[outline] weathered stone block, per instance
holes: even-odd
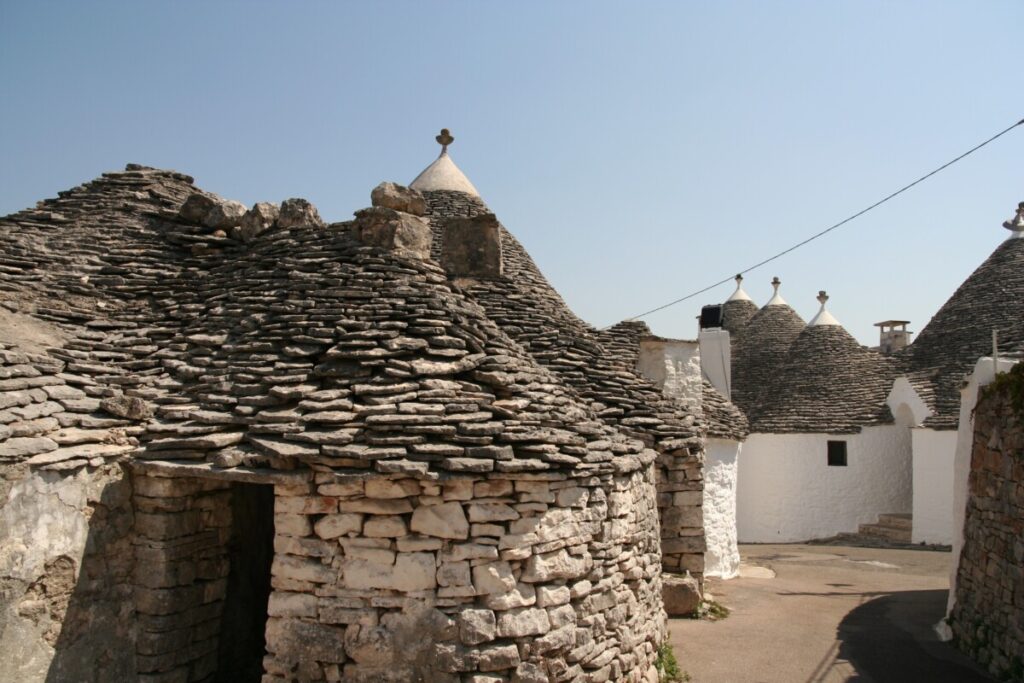
[[[339,501],[339,510],[343,512],[364,513],[381,515],[398,514],[404,514],[412,511],[412,505],[407,499],[359,499],[357,500],[345,500]]]
[[[503,274],[500,226],[494,214],[488,213],[471,218],[450,218],[444,221],[441,256],[441,264],[451,277],[495,278]]]
[[[430,247],[432,236],[428,221],[421,217],[384,208],[371,208],[356,212],[357,218],[352,227],[354,237],[364,244],[390,250],[400,251],[418,258],[428,258],[430,254]]]
[[[296,662],[306,659],[335,663],[343,663],[347,660],[346,653],[345,629],[319,623],[290,619],[272,617],[267,621],[266,634],[266,646],[268,651],[286,660]]]
[[[318,520],[314,527],[316,535],[323,539],[333,539],[351,533],[360,533],[362,529],[363,515],[352,513],[344,513],[340,514],[328,514]]]
[[[493,640],[496,635],[496,618],[493,611],[481,609],[467,609],[460,612],[458,620],[460,640],[467,645],[475,645]]]
[[[537,605],[540,607],[552,607],[562,605],[569,603],[571,596],[570,590],[568,586],[563,585],[559,586],[536,586],[537,598]]]
[[[499,561],[473,567],[473,583],[478,595],[485,595],[497,593],[505,593],[514,589],[516,585],[516,580],[508,562]]]
[[[318,611],[318,604],[317,597],[313,595],[275,591],[269,596],[268,607],[268,615],[274,617],[305,617],[316,618]]]
[[[426,203],[422,194],[418,191],[404,186],[389,182],[383,182],[372,190],[371,195],[372,206],[386,208],[419,216],[423,216],[426,211]]]
[[[178,216],[183,221],[195,224],[201,224],[203,220],[213,207],[217,204],[218,198],[204,193],[192,193],[185,201],[179,210]]]
[[[271,570],[272,576],[301,581],[306,581],[314,583],[332,583],[338,580],[337,572],[317,559],[304,558],[282,555],[276,555],[273,560]]]
[[[403,498],[420,495],[420,484],[416,480],[410,479],[391,480],[385,479],[370,479],[365,484],[365,493],[366,497],[376,499],[388,499]]]
[[[469,534],[469,524],[461,504],[453,502],[436,505],[417,507],[412,516],[411,525],[412,531],[435,537],[454,539],[467,539]]]
[[[313,530],[310,518],[306,515],[300,514],[278,513],[274,515],[274,529],[277,534],[303,537],[311,535]]]
[[[442,563],[437,572],[437,581],[440,586],[448,587],[459,586],[471,586],[472,582],[470,570],[470,565],[468,561]]]
[[[412,592],[433,589],[437,587],[435,559],[433,553],[400,553],[396,558],[394,565],[388,565],[361,558],[347,559],[343,562],[344,584],[347,588],[361,589],[388,589],[406,592]]]
[[[550,623],[548,615],[544,609],[532,607],[507,610],[498,616],[496,631],[498,637],[522,637],[532,635],[541,635],[547,633],[550,629]]]
[[[691,576],[682,576],[664,573],[662,583],[662,593],[665,610],[669,616],[688,616],[693,614],[699,606],[701,598],[699,582]]]
[[[305,199],[301,198],[293,198],[282,201],[277,222],[279,227],[286,228],[297,226],[303,226],[324,227],[324,223],[315,206]]]
[[[244,214],[239,224],[231,233],[234,238],[244,242],[250,241],[263,232],[271,228],[279,216],[280,208],[274,203],[258,202]]]
[[[530,583],[545,582],[557,579],[572,579],[585,575],[590,569],[593,563],[589,556],[571,556],[565,549],[538,555],[533,555],[527,560],[526,567],[521,580]]]
[[[246,207],[239,202],[232,200],[224,200],[216,203],[213,206],[203,219],[203,223],[208,227],[215,230],[227,230],[240,224],[242,219],[246,212]]]
[[[483,596],[483,600],[484,606],[491,610],[502,611],[534,605],[536,602],[536,593],[535,589],[531,584],[517,583],[515,588],[505,593],[497,593]]]
[[[389,515],[387,516],[369,516],[364,523],[363,528],[363,534],[368,537],[379,537],[383,538],[392,537],[404,537],[409,533],[405,522],[400,515]]]
[[[519,665],[520,661],[518,649],[515,645],[495,645],[482,648],[479,650],[478,661],[478,669],[485,672],[492,671],[501,671],[514,668]]]
[[[501,503],[475,503],[467,506],[469,520],[472,522],[486,522],[514,520],[519,519],[520,515],[517,511],[507,504]]]

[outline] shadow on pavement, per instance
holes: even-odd
[[[837,632],[838,649],[837,658],[848,661],[857,674],[848,680],[860,683],[901,683],[921,681],[932,683],[988,683],[994,680],[950,644],[939,641],[931,627],[944,616],[948,590],[927,590],[892,593],[871,599],[849,612],[839,625]]]

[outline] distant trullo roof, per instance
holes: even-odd
[[[438,158],[419,174],[410,185],[411,188],[421,191],[455,191],[464,193],[474,196],[479,196],[479,192],[460,169],[456,165],[448,153],[448,147],[454,140],[448,129],[443,129],[436,139],[442,146],[442,151]]]
[[[736,277],[737,286],[735,291],[723,305],[723,314],[722,327],[728,331],[734,336],[740,334],[750,320],[758,312],[758,307],[743,289],[742,285],[743,277],[739,273]]]
[[[744,411],[752,423],[760,392],[770,383],[781,367],[790,346],[805,327],[804,321],[778,294],[779,281],[777,277],[773,282],[776,292],[774,297],[751,318],[732,345],[732,401]]]
[[[936,428],[955,428],[958,418],[960,382],[979,357],[992,354],[992,331],[996,329],[1000,354],[1011,355],[1024,355],[1024,237],[1024,202],[1015,217],[1003,225],[1013,231],[963,283],[922,330],[915,341],[904,353],[911,383],[935,412],[924,424]]]
[[[818,299],[823,306],[815,320],[801,331],[789,349],[784,362],[760,393],[751,421],[753,432],[851,433],[859,431],[861,427],[892,422],[884,401],[893,377],[893,362],[875,351],[862,346],[825,310],[826,294],[820,291]]]

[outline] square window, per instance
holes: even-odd
[[[827,456],[828,466],[847,466],[847,442],[843,441],[827,441]]]

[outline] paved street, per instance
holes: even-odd
[[[940,642],[931,627],[943,616],[947,597],[949,552],[800,545],[753,545],[740,547],[745,567],[744,576],[728,581],[708,580],[708,590],[715,600],[733,610],[730,616],[718,622],[676,619],[670,621],[671,641],[681,668],[691,675],[693,683],[837,683],[847,681],[862,683],[973,683],[993,680],[947,643]]]

